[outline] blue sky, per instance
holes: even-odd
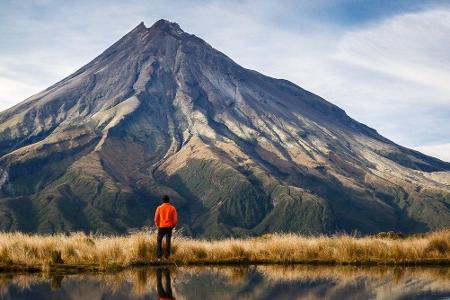
[[[450,161],[450,50],[450,1],[394,1],[335,0],[273,1],[153,1],[145,0],[115,1],[1,0],[0,5],[0,110],[4,110],[65,77],[88,62],[143,20],[148,28],[157,20],[163,18],[179,23],[184,30],[197,35],[245,67],[256,70],[270,76],[287,79],[321,96],[343,108],[352,117],[376,129],[382,134],[398,143]]]

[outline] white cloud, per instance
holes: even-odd
[[[24,83],[21,81],[14,80],[7,78],[0,77],[0,111],[4,110],[16,104],[18,99],[23,99],[27,98],[31,95],[42,89],[42,87],[35,86],[28,84]],[[15,96],[9,99],[8,95],[13,95]]]
[[[418,84],[428,86],[446,93],[450,93],[450,55],[448,48],[450,41],[450,10],[441,10],[437,9],[418,13],[414,13],[398,16],[375,26],[365,29],[345,34],[339,43],[338,48],[337,58],[360,66]]]
[[[421,152],[438,158],[444,161],[450,162],[450,143],[446,143],[448,144],[436,145],[426,145],[414,147],[414,149]]]

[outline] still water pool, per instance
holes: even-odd
[[[317,266],[294,266],[290,267],[274,266],[247,266],[245,267],[205,267],[173,268],[146,268],[132,269],[116,273],[98,274],[47,275],[41,274],[0,274],[0,299],[159,299],[283,299],[450,299],[450,270],[446,268],[396,268],[336,266],[331,267]]]

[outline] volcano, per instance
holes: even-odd
[[[143,22],[92,61],[68,77],[0,114],[0,230],[49,233],[74,231],[121,233],[151,225],[154,210],[163,194],[170,195],[178,209],[183,234],[213,238],[254,235],[275,232],[292,232],[310,234],[357,231],[367,234],[383,231],[419,232],[450,226],[450,164],[396,144],[380,135],[377,131],[352,119],[340,108],[286,80],[272,78],[242,67],[198,37],[185,32],[175,23],[161,19],[148,29]]]

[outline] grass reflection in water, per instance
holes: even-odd
[[[450,296],[450,272],[448,268],[430,267],[366,267],[344,266],[275,266],[260,266],[156,268],[136,268],[114,273],[54,274],[45,273],[27,274],[0,274],[0,298],[5,299],[36,299],[40,298],[57,299],[158,299],[158,297],[169,299],[173,297],[177,299],[234,299],[238,297],[246,299],[264,299],[268,297],[279,299],[340,299],[344,298],[365,299],[400,299],[420,297],[422,299],[437,299]]]

